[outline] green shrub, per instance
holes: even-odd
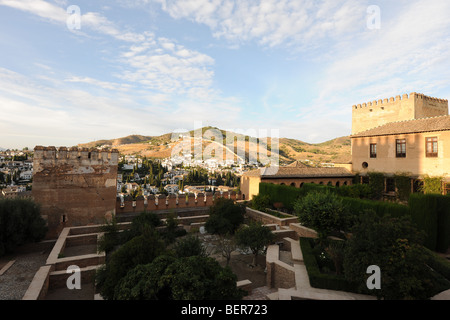
[[[321,273],[317,260],[313,250],[314,246],[315,240],[310,238],[300,238],[300,244],[303,256],[304,261],[308,274],[311,286],[316,288],[334,290],[352,292],[357,293],[357,284],[347,280],[341,275],[337,275],[327,274]]]
[[[341,197],[328,191],[323,193],[318,193],[312,192],[297,200],[294,205],[295,212],[298,216],[300,222],[304,225],[317,231],[320,237],[323,239],[332,234],[346,229],[348,225],[347,212]]]
[[[420,191],[426,194],[442,194],[442,184],[443,178],[441,177],[431,177],[427,175],[423,177],[423,182],[424,182],[421,188],[420,187]]]
[[[271,207],[270,196],[266,194],[264,195],[260,194],[255,196],[254,196],[251,202],[251,208],[252,208],[259,211],[263,211],[267,208],[269,208]]]
[[[0,256],[1,256],[7,253],[12,253],[19,246],[28,243],[37,242],[43,239],[47,232],[46,222],[43,219],[40,214],[40,209],[38,205],[32,201],[21,199],[5,199],[0,201]]]

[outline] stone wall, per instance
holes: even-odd
[[[408,120],[445,115],[448,115],[448,100],[440,99],[427,96],[413,92],[408,97],[408,94],[400,95],[386,99],[381,99],[374,101],[360,104],[352,106],[352,135],[390,122],[392,122]]]
[[[33,185],[32,189],[34,200],[41,205],[41,214],[47,221],[49,229],[47,239],[56,238],[64,227],[78,226],[104,223],[106,218],[111,217],[115,212],[116,187],[118,163],[118,150],[100,151],[96,149],[74,148],[68,149],[64,147],[58,148],[37,146],[34,150],[34,156]]]
[[[294,223],[298,222],[298,218],[295,216],[289,215],[282,213],[285,215],[290,217],[282,218],[280,218],[257,210],[246,207],[246,215],[250,218],[256,221],[258,221],[264,224],[275,224],[281,227],[282,226],[289,226],[290,223]]]
[[[221,193],[217,192],[214,194],[210,192],[184,195],[185,194],[171,194],[167,196],[159,195],[151,195],[147,197],[139,197],[138,199],[134,200],[130,198],[126,198],[122,199],[118,197],[116,200],[116,214],[135,213],[146,211],[154,212],[153,211],[189,208],[203,208],[212,206],[215,199],[218,198],[226,198],[235,201],[239,199],[239,194],[233,191]]]

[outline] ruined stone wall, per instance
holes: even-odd
[[[352,108],[352,134],[354,134],[392,122],[410,120],[428,117],[433,117],[437,116],[448,115],[448,100],[441,99],[425,96],[425,95],[413,92],[408,97],[408,94],[400,95],[386,99],[381,99],[366,103],[355,105]]]
[[[34,200],[41,205],[41,214],[47,220],[49,229],[47,238],[57,237],[60,231],[65,227],[79,226],[104,223],[105,219],[115,214],[118,159],[118,150],[107,151],[74,147],[69,149],[62,147],[58,148],[37,146],[34,151],[33,185],[32,189]]]

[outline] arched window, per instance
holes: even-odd
[[[327,186],[332,186],[332,182],[330,180],[327,184]]]
[[[303,182],[302,182],[299,187],[302,188],[304,184]]]
[[[347,185],[347,181],[346,181],[342,184],[346,186]]]
[[[290,184],[290,186],[295,187],[296,187],[296,184],[294,182]]]
[[[285,185],[285,183],[281,183],[280,185]]]
[[[323,185],[323,182],[322,181],[318,184]]]
[[[336,183],[336,187],[339,187],[340,186],[340,182],[338,180]]]

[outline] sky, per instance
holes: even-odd
[[[450,1],[446,0],[225,0],[90,0],[0,0],[0,148],[33,148],[37,145],[52,146],[71,146],[96,140],[117,138],[135,134],[154,136],[208,126],[245,133],[248,129],[263,135],[293,138],[312,143],[318,143],[350,134],[352,105],[414,92],[444,99],[450,99]]]

